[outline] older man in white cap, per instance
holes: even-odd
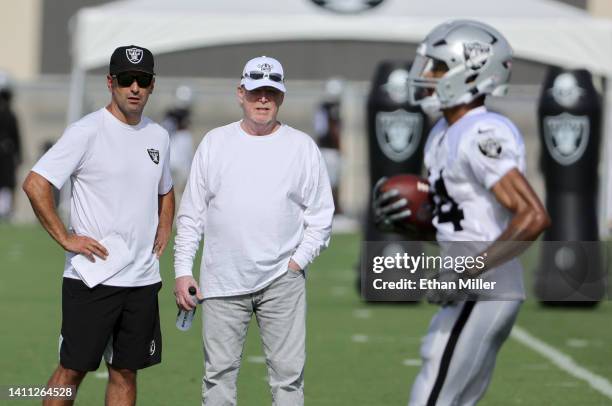
[[[329,242],[334,206],[326,168],[315,142],[306,134],[278,121],[277,115],[285,94],[284,73],[281,64],[275,58],[259,57],[248,61],[244,68],[237,96],[243,111],[242,120],[215,129],[206,134],[195,155],[188,182],[180,207],[177,220],[178,230],[175,246],[176,302],[181,309],[192,309],[195,304],[190,300],[188,290],[192,286],[198,288],[198,297],[203,300],[203,336],[205,356],[205,373],[203,381],[203,405],[236,405],[236,382],[248,326],[253,313],[257,318],[267,362],[273,405],[303,405],[303,374],[305,359],[305,284],[306,268]],[[192,276],[193,261],[202,235],[205,239],[199,287]]]

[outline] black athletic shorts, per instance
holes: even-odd
[[[116,368],[136,370],[148,367],[161,362],[162,343],[159,316],[158,293],[161,288],[161,283],[139,287],[120,287],[101,285],[89,289],[81,280],[64,278],[62,289],[62,322],[60,342],[60,364],[65,368],[81,371],[92,371],[98,369],[103,356],[108,363]]]

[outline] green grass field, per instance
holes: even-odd
[[[355,289],[355,266],[359,252],[359,238],[355,235],[338,235],[333,237],[331,245],[310,269],[308,280],[308,321],[306,383],[306,403],[312,406],[334,405],[369,406],[406,405],[411,385],[419,368],[417,364],[420,340],[436,307],[430,305],[382,304],[366,304],[361,301]],[[2,259],[0,291],[0,342],[1,354],[0,385],[43,385],[57,363],[58,338],[60,323],[62,252],[40,227],[0,226],[0,255]],[[536,352],[511,338],[501,350],[492,384],[481,405],[611,405],[612,400],[589,386],[585,381],[573,377]],[[190,332],[179,332],[174,326],[176,308],[172,292],[173,278],[170,246],[163,258],[162,269],[165,284],[160,294],[163,337],[163,363],[139,373],[139,405],[199,405],[203,358],[201,344],[200,319]],[[544,308],[529,300],[523,306],[517,324],[534,336],[561,351],[592,373],[612,381],[612,306],[609,301],[589,310]],[[269,405],[271,401],[257,328],[254,322],[249,332],[239,379],[239,405]],[[98,372],[89,374],[80,389],[77,405],[102,405],[104,395],[105,369],[102,365]],[[41,401],[0,401],[0,405],[38,405]]]

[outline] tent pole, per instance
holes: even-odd
[[[77,120],[82,116],[85,88],[85,71],[79,67],[73,66],[71,73],[70,86],[69,101],[67,113],[67,125]]]
[[[605,239],[610,236],[610,232],[612,228],[612,141],[610,136],[612,133],[612,92],[610,88],[610,81],[608,77],[604,77],[602,87],[604,108],[603,111],[603,117],[604,121],[602,126],[603,148],[600,171],[599,206],[599,216],[600,220],[599,233],[601,239]]]
[[[70,80],[70,89],[69,98],[66,121],[67,121],[67,126],[76,121],[82,116],[85,88],[85,70],[82,69],[73,64]],[[67,182],[60,191],[60,195],[58,211],[61,219],[67,225],[70,215],[71,182]]]

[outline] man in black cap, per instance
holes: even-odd
[[[112,101],[105,107],[86,116],[68,127],[61,138],[38,162],[26,178],[23,187],[41,224],[51,236],[66,252],[62,293],[62,323],[60,339],[60,361],[47,386],[71,386],[74,394],[87,372],[97,369],[104,355],[109,375],[106,397],[106,405],[134,405],[136,397],[136,375],[138,370],[161,362],[161,337],[157,296],[161,286],[159,259],[165,249],[171,232],[174,213],[174,192],[169,166],[169,137],[165,129],[141,114],[154,87],[154,60],[150,51],[137,45],[116,48],[111,57],[107,84]],[[72,186],[70,228],[66,229],[57,214],[53,201],[52,187],[60,188],[69,178]],[[45,399],[43,405],[72,405],[73,399]]]

